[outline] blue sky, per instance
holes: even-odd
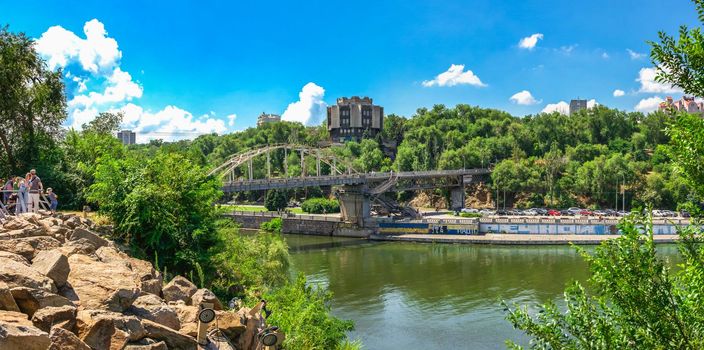
[[[569,1],[406,1],[189,2],[183,1],[58,2],[0,1],[0,22],[38,39],[38,49],[54,67],[63,67],[67,74],[70,119],[66,125],[78,126],[102,110],[124,110],[128,115],[125,126],[142,131],[145,138],[182,138],[209,131],[223,133],[253,126],[260,112],[283,114],[285,118],[315,124],[324,118],[325,105],[334,103],[336,97],[356,95],[373,97],[389,113],[411,116],[417,108],[440,103],[450,106],[461,103],[501,109],[520,116],[558,108],[558,102],[580,97],[625,110],[651,110],[658,100],[669,95],[679,96],[678,89],[653,82],[646,41],[656,39],[659,29],[675,34],[679,25],[699,26],[693,5],[689,0],[651,1],[589,1],[577,3]],[[622,91],[624,96],[614,96],[617,89]]]

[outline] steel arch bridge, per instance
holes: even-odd
[[[222,164],[210,171],[208,175],[218,176],[226,181],[232,182],[236,180],[236,175],[235,170],[243,165],[247,166],[248,181],[254,180],[254,176],[253,159],[260,156],[266,155],[266,178],[271,178],[271,152],[284,149],[284,172],[287,173],[288,162],[285,161],[287,157],[288,152],[295,152],[299,153],[301,161],[301,177],[307,177],[305,162],[306,156],[316,158],[316,174],[313,176],[323,176],[321,164],[327,164],[330,170],[328,175],[358,174],[359,173],[350,162],[335,155],[330,148],[316,148],[299,144],[275,144],[249,150],[233,155]]]

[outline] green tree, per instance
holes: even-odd
[[[661,30],[658,35],[660,42],[649,41],[651,48],[651,59],[658,72],[656,81],[682,87],[685,92],[696,96],[704,96],[704,35],[699,28],[690,29],[684,25],[679,29],[679,39],[674,38]],[[704,24],[704,0],[693,0],[700,22]]]
[[[52,154],[57,148],[56,142],[61,132],[61,126],[66,118],[66,103],[61,70],[54,72],[48,69],[46,64],[35,51],[33,40],[22,33],[16,34],[9,31],[7,26],[0,29],[0,126],[0,146],[2,150],[0,164],[4,164],[4,173],[14,173],[34,167],[45,172],[54,171],[50,164],[57,161]]]
[[[137,256],[153,261],[158,256],[159,263],[169,267],[170,271],[177,273],[190,273],[198,265],[207,267],[208,261],[207,249],[215,242],[215,221],[217,214],[213,203],[221,197],[220,182],[206,176],[204,170],[188,161],[182,154],[159,152],[154,158],[145,160],[128,157],[124,159],[115,159],[105,156],[96,167],[95,181],[90,187],[88,199],[98,204],[101,212],[109,217],[114,224],[116,238],[126,241]]]
[[[564,292],[565,308],[560,308],[552,301],[540,306],[539,311],[505,305],[508,309],[508,319],[515,327],[524,331],[531,339],[531,348],[536,349],[701,349],[704,345],[704,266],[704,249],[700,243],[699,230],[692,226],[681,233],[679,252],[683,262],[678,272],[671,271],[666,262],[658,256],[653,237],[652,222],[642,219],[625,219],[619,226],[623,236],[603,243],[591,255],[580,249],[584,259],[588,262],[591,275],[587,289],[578,282],[572,282]],[[518,345],[508,342],[511,348],[520,349]]]
[[[280,190],[272,189],[273,190],[268,190],[266,195],[264,204],[267,210],[272,211],[279,211],[284,209],[287,207],[289,200],[288,191],[284,190]]]

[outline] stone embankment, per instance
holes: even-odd
[[[164,285],[163,276],[148,262],[130,257],[105,237],[109,230],[80,217],[63,215],[24,214],[2,220],[0,228],[0,349],[44,350],[95,349],[155,350],[160,349],[257,349],[257,332],[265,327],[265,322],[259,313],[250,314],[250,309],[243,308],[238,311],[226,311],[215,295],[207,289],[200,289],[183,277],[177,276]],[[203,302],[213,304],[218,320],[209,324],[214,338],[221,341],[224,334],[231,342],[201,346],[196,342],[199,306]]]

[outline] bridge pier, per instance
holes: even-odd
[[[450,204],[449,209],[455,211],[460,210],[464,208],[465,200],[465,195],[464,186],[459,187],[451,188],[450,193]]]
[[[355,186],[344,186],[341,190],[337,192],[337,197],[339,201],[343,222],[352,223],[357,225],[360,227],[364,227],[366,222],[368,222],[370,218],[370,198],[365,193],[365,185],[357,185]]]

